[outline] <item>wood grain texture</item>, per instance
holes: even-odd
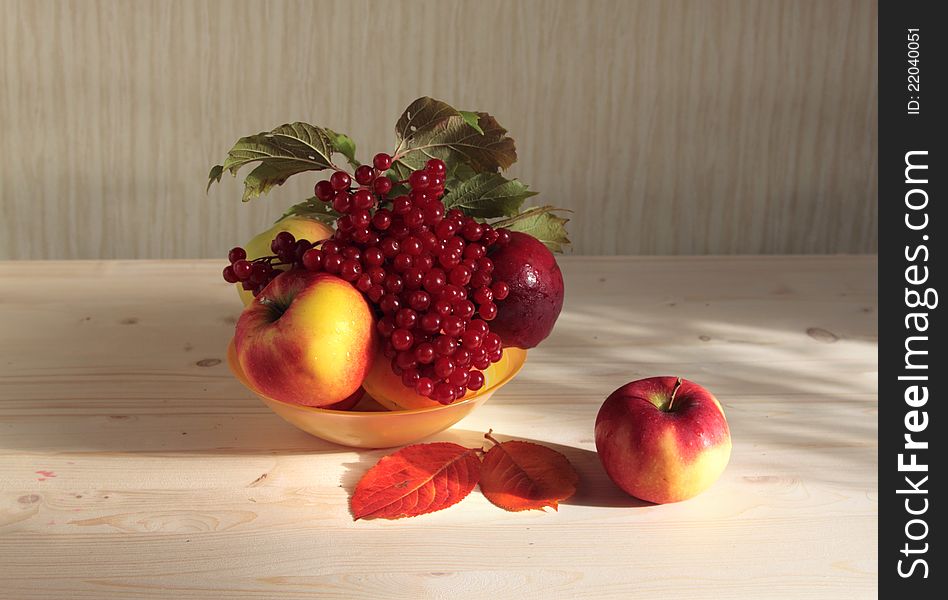
[[[511,171],[542,194],[533,200],[574,209],[572,231],[576,252],[586,254],[863,253],[876,250],[876,7],[871,0],[670,0],[389,2],[114,1],[0,0],[0,154],[0,258],[139,258],[218,257],[271,222],[283,208],[311,194],[313,179],[305,176],[251,206],[239,205],[240,187],[230,180],[206,198],[203,189],[209,167],[219,162],[236,138],[301,119],[349,133],[358,141],[363,157],[392,148],[395,117],[415,96],[430,95],[496,115],[518,141],[520,161]]]
[[[482,443],[482,432],[539,442],[565,453],[581,475],[578,493],[556,512],[505,513],[476,491],[459,506],[423,517],[391,522],[352,522],[346,501],[357,480],[387,451],[355,451],[311,438],[281,421],[230,376],[222,361],[240,307],[234,292],[217,279],[218,262],[0,262],[0,365],[0,580],[5,598],[46,599],[390,598],[614,598],[864,598],[876,596],[877,516],[876,260],[872,257],[651,259],[567,257],[562,262],[568,294],[554,335],[532,353],[521,375],[470,416],[437,439],[471,445]],[[699,497],[676,505],[644,506],[619,492],[607,478],[594,451],[593,424],[599,405],[612,390],[636,377],[681,375],[707,385],[723,403],[735,442],[731,463],[718,483]]]

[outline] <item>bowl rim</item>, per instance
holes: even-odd
[[[365,411],[335,410],[286,402],[271,398],[259,392],[250,385],[237,360],[235,341],[232,337],[228,344],[227,353],[227,364],[234,377],[247,389],[265,401],[302,411],[318,414],[332,415],[359,418],[383,415],[408,415],[441,411],[466,405],[477,401],[486,395],[491,394],[509,381],[520,372],[526,361],[527,353],[525,349],[514,347],[505,348],[504,353],[510,352],[517,357],[516,366],[504,377],[498,380],[494,384],[459,402],[443,405],[410,409],[375,411]]]

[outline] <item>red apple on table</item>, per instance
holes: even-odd
[[[628,383],[612,393],[601,407],[596,420],[595,439],[600,459],[609,477],[628,494],[653,503],[677,502],[697,495],[712,485],[719,477],[728,463],[731,447],[729,427],[720,404],[708,390],[693,382],[674,377],[653,377]]]
[[[505,347],[511,346],[527,349],[535,347],[550,334],[562,308],[564,291],[563,277],[552,252],[542,242],[527,234],[515,231],[510,233],[510,242],[489,256],[494,265],[493,275],[495,280],[506,282],[510,291],[504,299],[497,301],[498,311],[490,326],[491,330],[500,336]]]
[[[262,291],[244,311],[238,321],[235,336],[236,355],[241,369],[256,391],[272,399],[295,404],[323,407],[345,402],[358,392],[375,356],[375,329],[372,313],[362,294],[349,283],[331,274],[294,270],[278,276]]]

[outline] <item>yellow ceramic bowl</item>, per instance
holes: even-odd
[[[255,391],[244,375],[237,360],[233,340],[227,354],[229,367],[239,381],[258,396],[275,413],[294,426],[316,437],[342,445],[363,448],[384,448],[409,444],[437,433],[452,426],[490,398],[495,392],[508,382],[519,372],[526,360],[526,350],[507,348],[501,361],[491,366],[490,372],[486,374],[487,385],[476,393],[452,404],[406,410],[340,411],[291,404],[266,397]],[[381,403],[386,403],[383,397]]]

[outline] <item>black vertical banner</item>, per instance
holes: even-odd
[[[948,269],[945,252],[948,229],[944,207],[948,165],[942,112],[948,109],[944,80],[948,73],[945,49],[948,22],[937,13],[944,14],[945,2],[881,1],[879,7],[879,342],[879,569],[880,597],[921,598],[946,597],[948,568],[935,557],[944,555],[940,546],[948,542],[940,516],[948,510],[946,495],[933,492],[948,485],[945,464],[948,460],[948,411],[940,406],[948,401],[948,363],[944,358],[948,316],[940,304],[946,302]]]

